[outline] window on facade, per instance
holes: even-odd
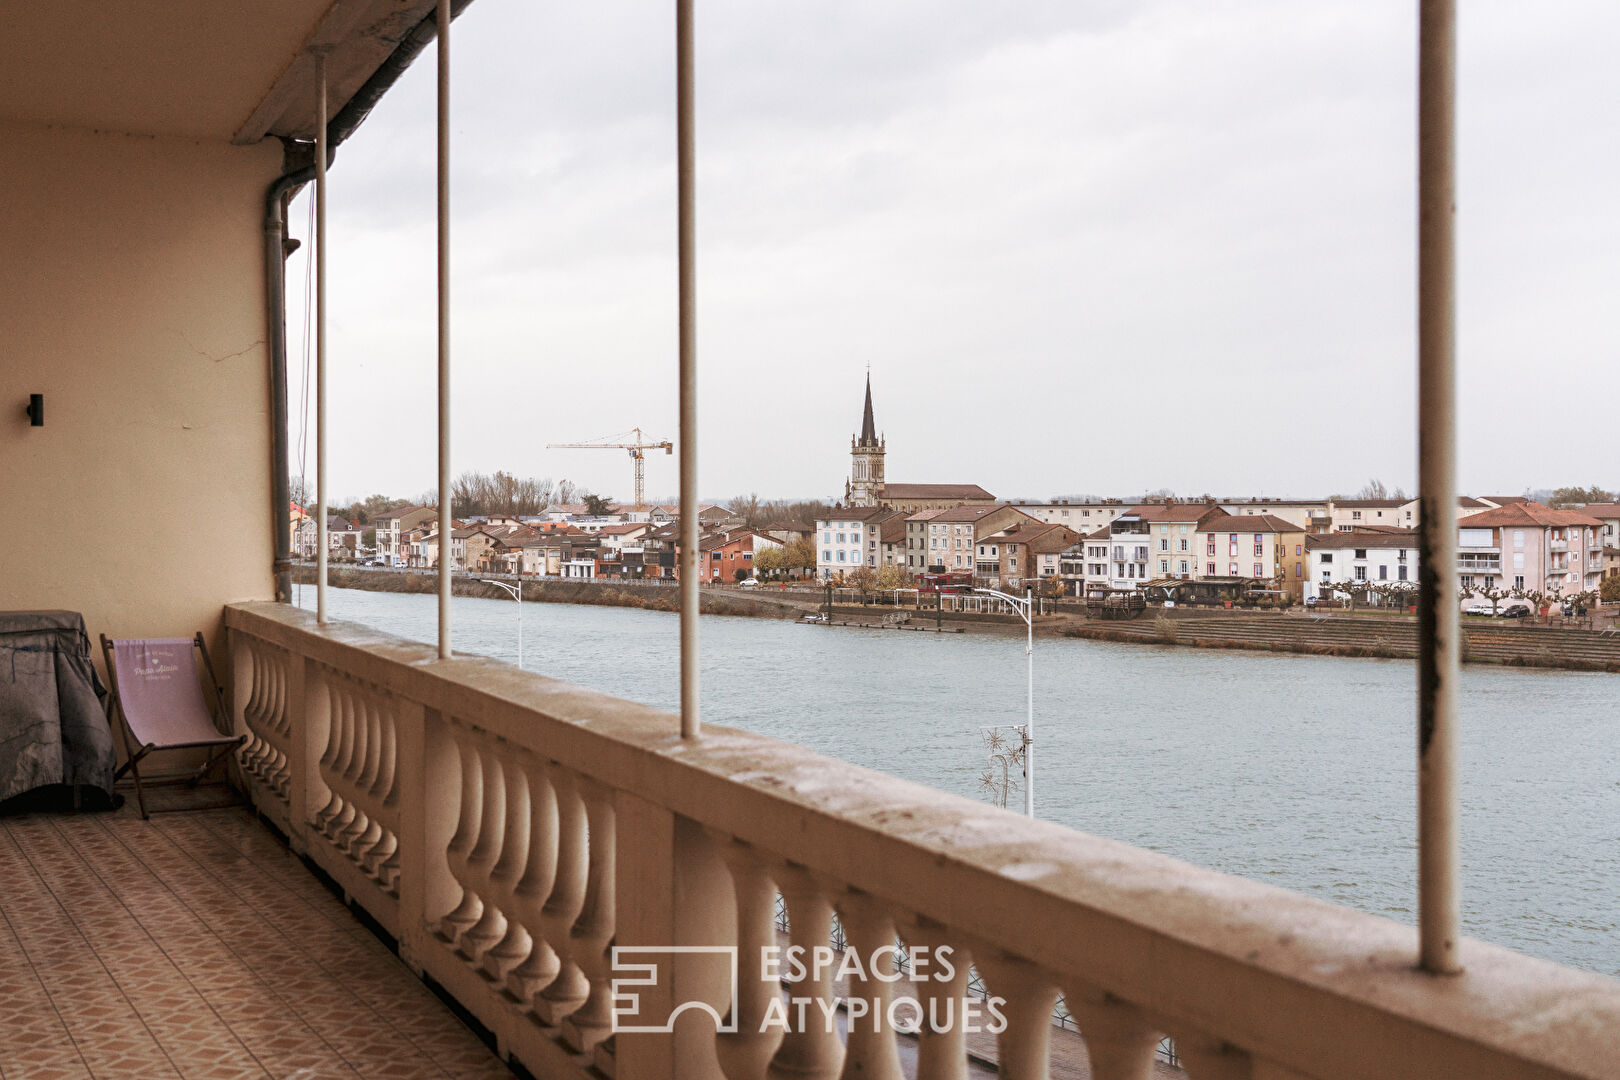
[[[1523,548],[1525,535],[1523,530],[1514,530],[1514,546]]]
[[[1403,581],[1408,580],[1408,567],[1404,564],[1398,566],[1398,579]]]
[[[1302,563],[1296,561],[1294,569],[1294,575],[1296,579],[1300,579],[1302,576]]]
[[[1160,543],[1160,551],[1169,551],[1169,542],[1167,538],[1161,538]]]
[[[1463,587],[1473,587],[1475,584],[1475,579],[1473,575],[1462,575],[1460,580]]]
[[[1362,566],[1358,566],[1354,568],[1354,576],[1356,580],[1366,580],[1367,574],[1367,568]]]
[[[841,532],[837,534],[837,542],[842,543],[846,543],[846,534]]]
[[[1238,564],[1234,562],[1229,563],[1228,575],[1234,577],[1238,576]]]
[[[1235,557],[1239,554],[1238,545],[1235,541],[1235,536],[1232,542],[1229,543],[1229,557]]]
[[[1514,589],[1523,590],[1524,588],[1525,577],[1521,575],[1516,575],[1514,578]]]
[[[1363,514],[1359,511],[1352,511],[1352,520],[1357,521],[1361,520]]]
[[[1211,577],[1215,576],[1217,573],[1217,568],[1215,563],[1211,562],[1206,565],[1206,574]]]
[[[1188,572],[1188,560],[1180,560],[1178,569],[1180,573],[1185,574]]]
[[[843,562],[847,560],[847,553],[843,550],[839,550],[837,553],[837,561]]]
[[[1378,576],[1379,580],[1387,580],[1388,576],[1388,569],[1387,565],[1383,565],[1381,564],[1378,569]]]
[[[1261,578],[1265,576],[1264,574],[1263,565],[1260,563],[1254,563],[1252,576],[1256,578]]]
[[[1254,545],[1254,556],[1263,556],[1264,552],[1263,541],[1257,536]]]
[[[1367,549],[1355,549],[1354,558],[1358,560],[1363,560],[1367,558]]]
[[[1159,569],[1160,573],[1168,573],[1168,559],[1161,559],[1159,562]]]

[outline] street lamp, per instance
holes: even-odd
[[[504,590],[517,601],[517,666],[521,669],[523,665],[523,628],[521,606],[521,579],[515,584],[493,579],[478,579],[480,582],[497,586]]]
[[[975,588],[974,593],[995,596],[1007,602],[1025,620],[1027,629],[1026,648],[1027,670],[1027,711],[1026,724],[1022,730],[1023,759],[1025,772],[1025,811],[1027,816],[1034,818],[1034,775],[1033,752],[1034,735],[1032,645],[1033,639],[1033,591],[1027,588],[1025,598],[1019,598],[990,588]]]

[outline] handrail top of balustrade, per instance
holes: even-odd
[[[991,806],[822,756],[792,743],[725,727],[708,727],[701,742],[682,742],[676,716],[473,655],[440,662],[433,648],[352,623],[317,624],[313,614],[285,604],[255,602],[226,605],[230,630],[276,644],[537,753],[614,788],[794,861],[928,919],[971,943],[1037,961],[1060,985],[1074,976],[1169,1023],[1212,1033],[1267,1059],[1308,1073],[1331,1061],[1327,1075],[1367,1078],[1429,1075],[1611,1077],[1620,1059],[1620,983],[1470,939],[1463,944],[1464,974],[1438,977],[1415,971],[1416,931],[1392,921]]]

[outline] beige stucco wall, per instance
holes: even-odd
[[[0,383],[0,609],[65,608],[83,612],[91,636],[182,636],[203,628],[223,657],[222,604],[272,596],[269,408],[262,243],[263,193],[281,165],[275,142],[249,147],[167,138],[139,137],[0,120]],[[31,429],[22,409],[33,391],[45,394],[45,427]]]

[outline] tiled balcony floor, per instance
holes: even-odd
[[[111,814],[0,817],[0,1079],[173,1078],[511,1078],[498,1059],[245,808],[158,814],[145,823],[127,807]]]

